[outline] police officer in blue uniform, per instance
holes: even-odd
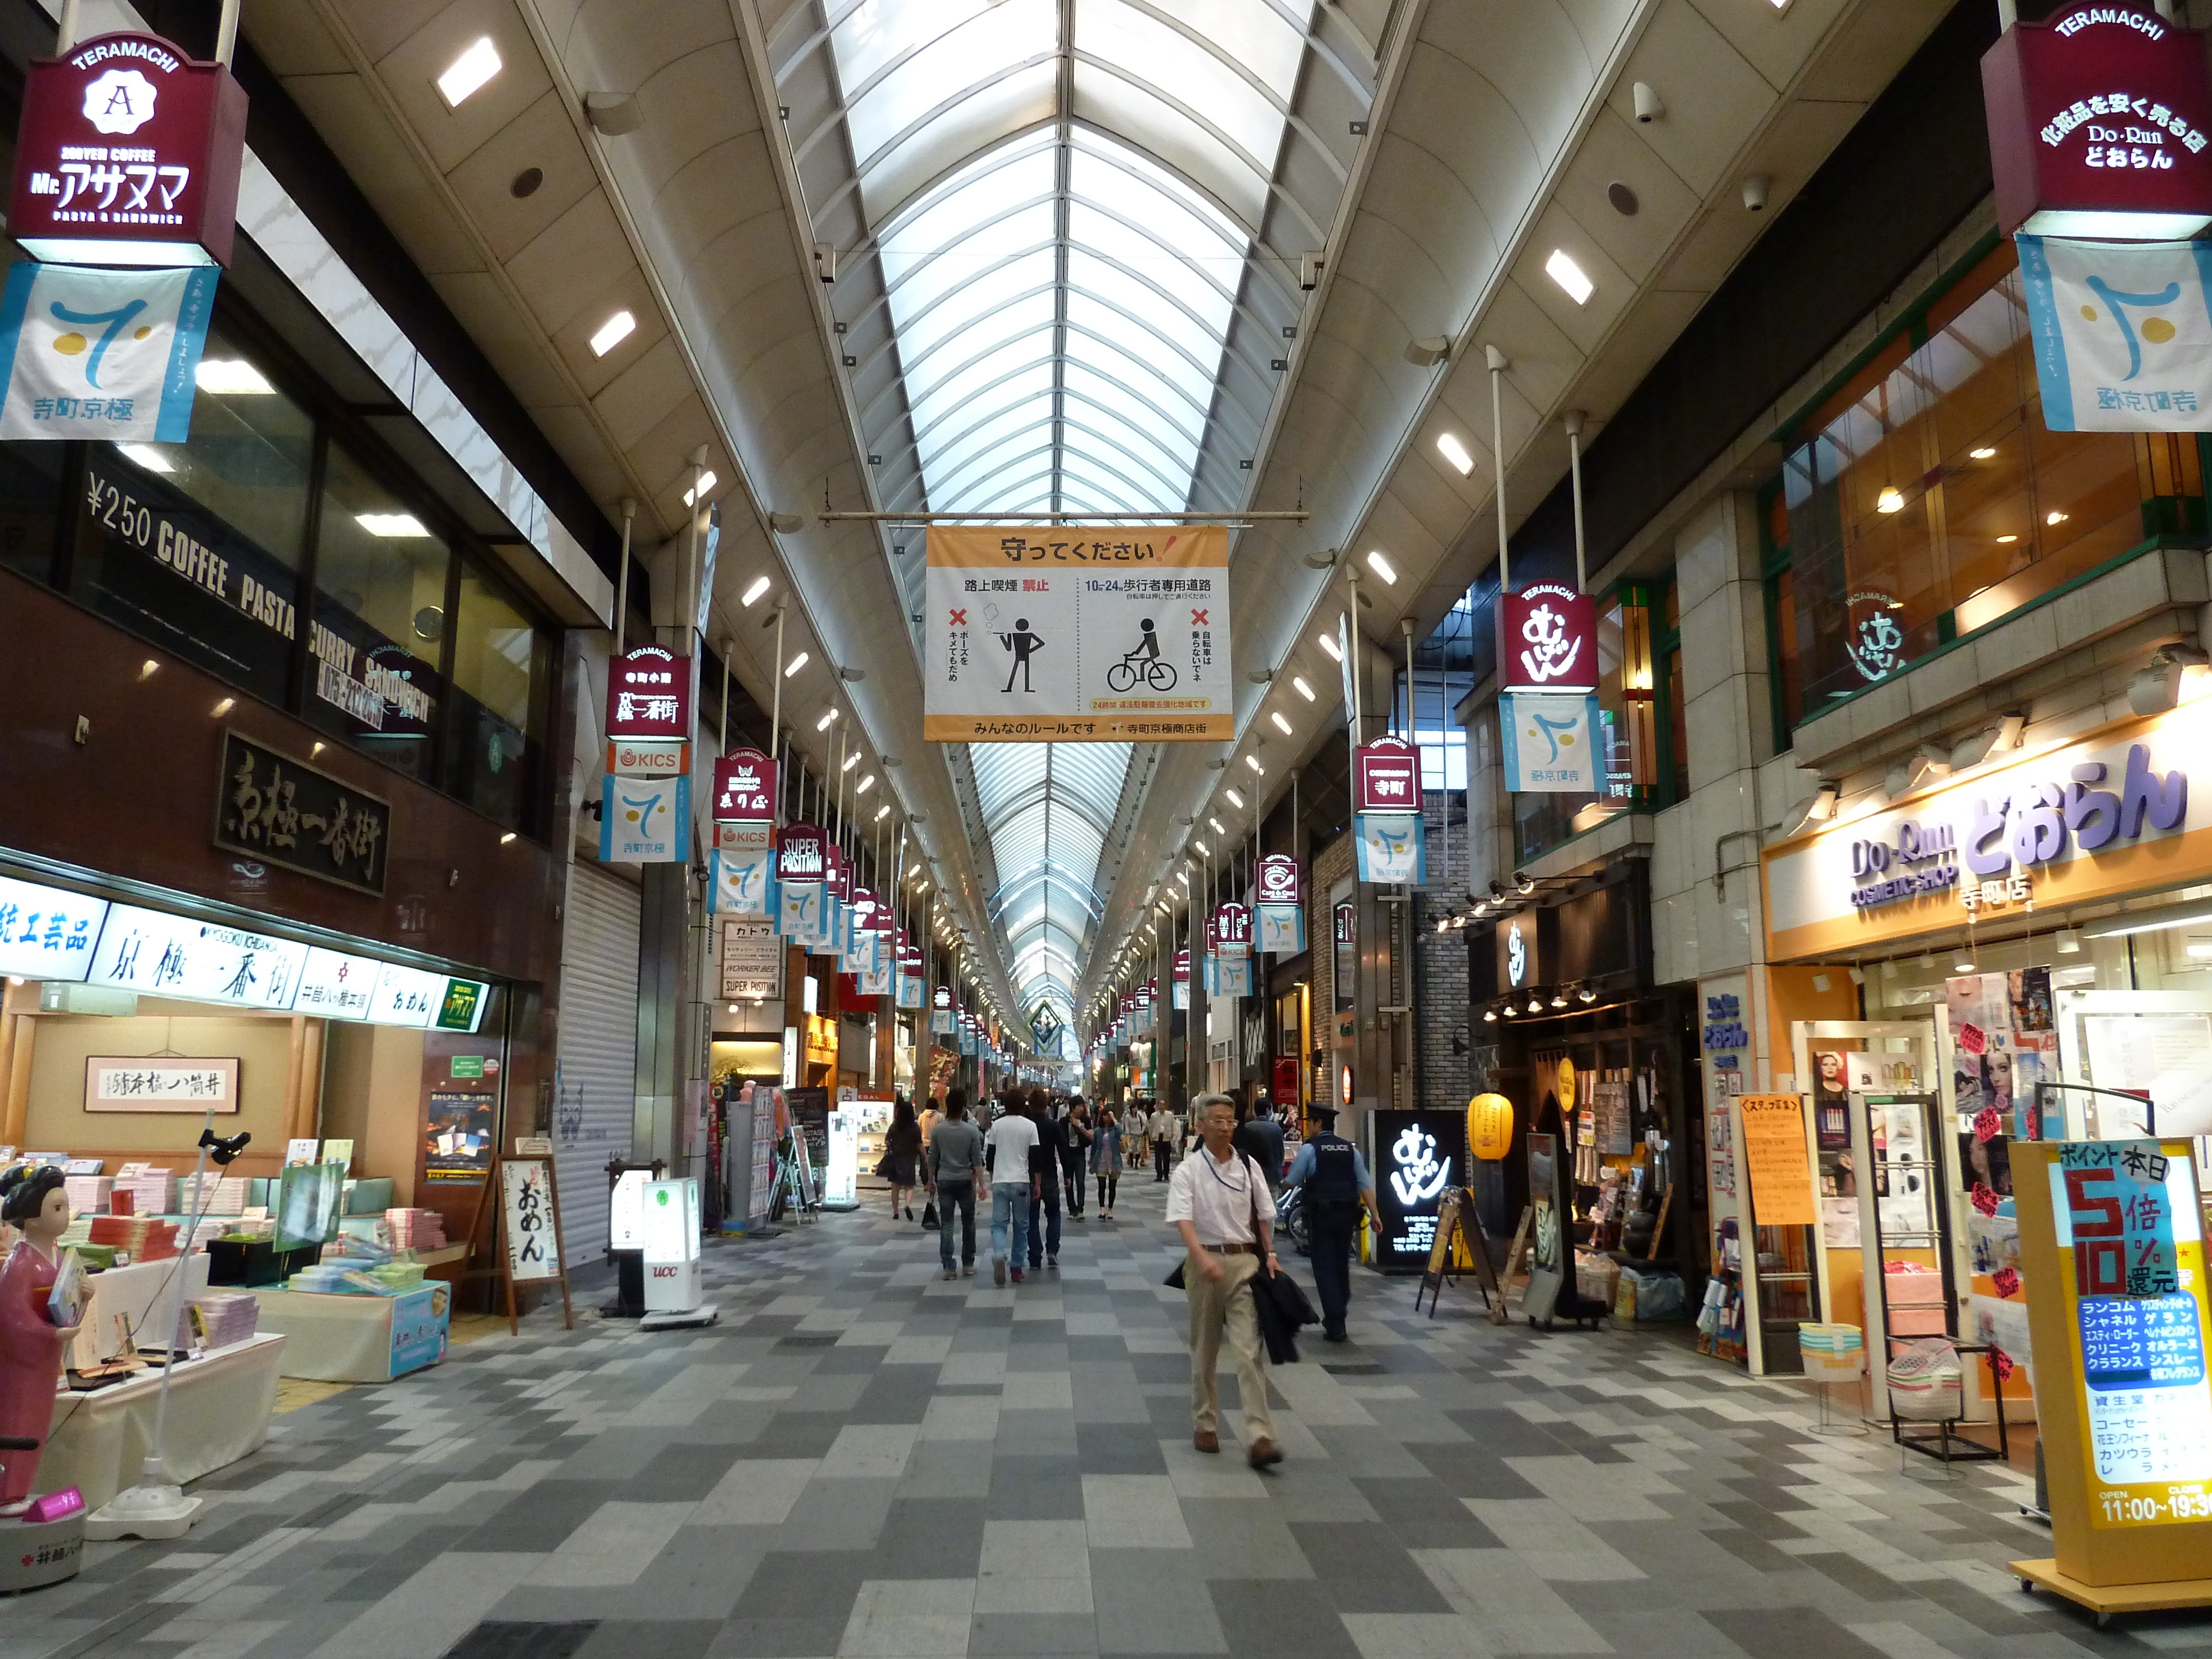
[[[1324,1338],[1330,1342],[1344,1342],[1350,1291],[1350,1255],[1363,1203],[1379,1221],[1371,1176],[1356,1145],[1334,1133],[1335,1109],[1325,1106],[1311,1109],[1322,1127],[1304,1141],[1287,1172],[1285,1186],[1302,1189],[1308,1222],[1313,1274],[1322,1308]]]

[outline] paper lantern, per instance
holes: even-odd
[[[1504,1158],[1511,1150],[1515,1116],[1510,1102],[1502,1095],[1487,1091],[1472,1097],[1467,1109],[1467,1128],[1468,1145],[1474,1157],[1488,1159]]]

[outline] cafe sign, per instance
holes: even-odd
[[[2189,761],[2212,743],[2212,703],[2198,702],[2160,716],[2118,722],[2077,742],[2002,766],[1984,768],[1907,799],[1884,811],[1830,823],[1762,853],[1771,958],[1783,960],[1852,950],[1960,923],[1972,912],[1993,902],[2058,905],[2107,898],[2203,875],[2207,860],[2191,853],[2195,832],[2212,831],[2212,796],[2190,787]]]

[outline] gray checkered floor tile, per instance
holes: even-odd
[[[1158,1284],[1171,1260],[1156,1184],[1128,1182],[1115,1223],[1068,1223],[1059,1267],[1018,1288],[940,1279],[933,1238],[872,1206],[762,1241],[711,1244],[707,1272],[722,1322],[708,1330],[648,1334],[615,1321],[562,1331],[556,1310],[396,1385],[345,1392],[278,1419],[264,1450],[199,1485],[204,1518],[184,1540],[90,1547],[80,1579],[0,1607],[0,1659],[59,1654],[197,1659],[561,1659],[933,1655],[1260,1655],[1399,1659],[1614,1654],[1792,1659],[2048,1659],[2153,1647],[2212,1654],[2212,1619],[2164,1615],[2109,1631],[2016,1588],[2002,1563],[2049,1552],[2048,1534],[2020,1517],[2017,1476],[1901,1461],[1885,1439],[1822,1437],[1803,1394],[1751,1382],[1653,1330],[1551,1335],[1487,1324],[1471,1293],[1447,1292],[1443,1318],[1414,1317],[1412,1282],[1357,1276],[1352,1341],[1272,1373],[1288,1462],[1267,1475],[1190,1448],[1182,1297]],[[1235,1378],[1224,1374],[1224,1442],[1234,1432]]]

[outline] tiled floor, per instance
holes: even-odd
[[[92,1547],[80,1579],[0,1608],[0,1655],[366,1659],[560,1659],[560,1656],[1237,1655],[1413,1659],[1619,1653],[1664,1659],[2049,1659],[2157,1648],[2212,1652],[2212,1620],[2168,1615],[2107,1632],[2017,1589],[2002,1562],[2050,1547],[2016,1510],[2026,1483],[2013,1473],[1900,1467],[1887,1440],[1819,1437],[1802,1396],[1748,1382],[1650,1332],[1546,1336],[1491,1327],[1460,1297],[1435,1323],[1411,1316],[1412,1283],[1358,1276],[1350,1346],[1310,1345],[1304,1363],[1273,1372],[1287,1463],[1265,1477],[1189,1448],[1182,1297],[1158,1284],[1170,1262],[1157,1186],[1125,1188],[1118,1225],[1070,1224],[1060,1270],[1019,1290],[939,1281],[933,1239],[869,1212],[708,1253],[718,1328],[653,1335],[611,1322],[562,1333],[556,1314],[460,1347],[438,1369],[390,1387],[348,1389],[280,1416],[264,1451],[198,1487],[210,1502],[194,1533],[176,1543]]]

